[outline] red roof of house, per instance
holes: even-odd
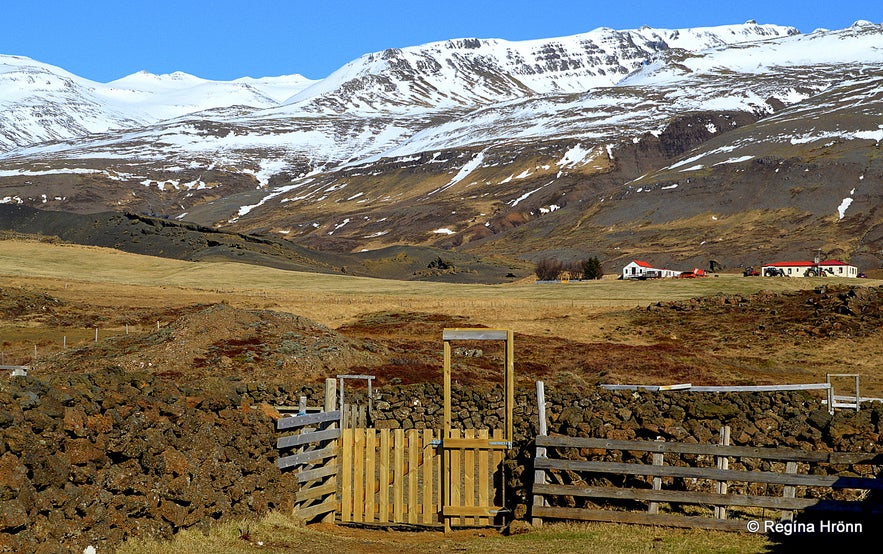
[[[776,267],[811,267],[815,265],[814,262],[808,261],[790,261],[786,262],[776,262],[768,264],[764,264],[767,266]]]
[[[639,260],[633,260],[633,264],[634,263],[642,267],[649,268],[654,267],[650,264],[646,262]]]
[[[818,264],[814,262],[810,261],[792,261],[788,262],[776,262],[764,265],[770,267],[812,267]],[[836,260],[827,260],[819,262],[818,265],[827,266],[836,266],[841,265],[845,266],[849,264]]]

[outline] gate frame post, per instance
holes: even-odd
[[[452,394],[451,371],[451,340],[489,340],[504,341],[504,419],[502,445],[492,446],[491,441],[483,441],[491,448],[511,448],[513,441],[514,374],[514,332],[510,329],[466,328],[445,328],[443,332],[444,372],[443,378],[444,386],[444,402],[443,425],[441,440],[443,454],[442,463],[446,468],[450,466],[452,453],[444,447],[445,440],[452,439]],[[446,516],[444,508],[451,505],[452,494],[449,475],[442,479],[442,500],[440,508],[440,517],[444,524],[444,529],[446,533],[451,531],[450,518]],[[505,487],[504,481],[501,487]]]

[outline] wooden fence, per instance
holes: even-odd
[[[812,452],[785,448],[760,448],[725,445],[671,443],[656,441],[634,441],[540,435],[536,438],[535,481],[532,490],[534,497],[532,516],[535,524],[542,524],[542,518],[630,523],[745,531],[747,520],[772,517],[770,510],[786,521],[796,510],[868,515],[883,513],[879,492],[883,490],[883,479],[806,473],[808,469],[820,465],[844,465],[867,464],[883,467],[883,454],[863,453]],[[763,471],[749,470],[740,462],[744,457],[762,461]],[[603,458],[599,462],[584,458]]]
[[[277,420],[277,431],[284,432],[277,440],[277,447],[281,453],[287,451],[291,453],[280,457],[277,463],[280,469],[296,471],[299,488],[295,496],[295,512],[307,522],[320,518],[324,521],[333,521],[335,512],[338,507],[337,496],[338,486],[337,481],[340,428],[339,423],[341,415],[340,411],[324,412],[286,417]]]

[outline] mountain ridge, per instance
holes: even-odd
[[[302,90],[279,103],[286,78],[261,82],[273,98],[244,80],[226,92],[264,106],[236,103],[189,112],[127,130],[112,130],[0,151],[0,202],[85,213],[106,210],[127,210],[293,241],[314,249],[345,253],[407,244],[485,255],[500,249],[518,259],[535,260],[543,256],[600,254],[611,265],[635,255],[693,264],[714,255],[709,244],[731,240],[746,252],[725,254],[734,265],[761,251],[765,257],[808,249],[810,242],[873,265],[883,258],[877,233],[879,196],[870,184],[879,182],[876,149],[882,135],[879,124],[883,26],[861,21],[845,29],[800,34],[795,28],[747,24],[706,29],[616,31],[602,28],[577,36],[519,42],[458,39],[364,55],[318,82],[291,79]],[[777,214],[790,214],[771,245],[742,235],[748,213],[774,227]],[[730,239],[712,238],[724,216],[731,218]],[[206,85],[200,79],[180,73],[176,81]],[[123,85],[152,77],[137,74],[121,80]],[[0,104],[4,97],[0,56]],[[661,205],[648,191],[667,198]]]

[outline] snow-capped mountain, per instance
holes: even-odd
[[[309,86],[313,82],[298,75],[259,79],[245,78],[230,82],[209,81],[179,72],[168,75],[157,75],[141,72],[104,84],[81,78],[59,68],[23,57],[0,55],[0,151],[56,140],[75,139],[112,130],[131,129],[205,110],[235,106],[272,107],[292,92]]]
[[[260,120],[321,115],[405,114],[423,116],[428,113],[487,105],[541,95],[580,92],[614,84],[658,52],[678,47],[699,50],[727,44],[797,34],[797,29],[768,25],[750,24],[701,29],[616,31],[604,28],[580,35],[555,39],[512,42],[497,40],[461,39],[365,55],[316,83],[298,75],[260,79],[240,79],[230,82],[209,81],[182,73],[159,75],[142,72],[105,84],[82,79],[58,68],[16,56],[0,56],[0,107],[6,116],[0,128],[0,149],[9,150],[58,139],[77,138],[110,130],[135,129],[207,110],[219,108],[250,107],[249,116]]]
[[[141,72],[104,85],[25,58],[0,55],[0,202],[19,202],[45,208],[84,212],[105,209],[144,211],[244,231],[276,234],[314,247],[358,251],[395,243],[432,244],[448,248],[510,250],[512,255],[577,248],[584,231],[555,235],[555,245],[527,236],[530,228],[548,240],[547,226],[582,220],[580,228],[609,238],[606,255],[614,260],[629,218],[657,221],[647,213],[669,213],[670,219],[699,217],[715,202],[711,190],[697,203],[685,186],[725,175],[734,183],[747,164],[769,153],[803,160],[806,150],[833,141],[845,146],[880,139],[883,26],[861,21],[846,29],[802,34],[792,27],[748,24],[675,30],[645,28],[623,31],[602,28],[576,36],[518,42],[462,38],[364,55],[317,82],[297,76],[215,82],[180,73],[158,76]],[[692,200],[690,210],[661,210],[648,191],[672,191]],[[866,257],[875,246],[851,243],[832,230],[817,239]],[[702,259],[709,240],[697,239],[696,249],[663,248],[665,258]],[[877,200],[852,193],[849,212]],[[872,159],[861,172],[866,184],[875,178]],[[788,191],[809,190],[789,175]],[[808,210],[821,213],[827,208],[819,197]],[[849,196],[840,185],[830,201]],[[779,203],[770,210],[789,208],[785,197]],[[665,206],[682,205],[667,196]]]
[[[796,34],[797,29],[751,23],[746,25],[674,30],[643,28],[639,30],[619,31],[602,27],[589,33],[553,39],[513,42],[501,40],[460,39],[368,54],[347,64],[325,79],[302,91],[285,102],[287,109],[343,113],[417,111],[479,106],[541,95],[579,93],[595,88],[612,86],[640,66],[655,53],[675,48],[699,51],[728,44]]]

